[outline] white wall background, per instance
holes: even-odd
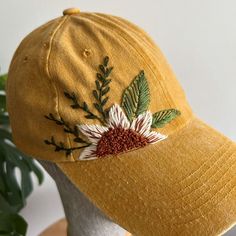
[[[100,1],[92,0],[21,0],[2,0],[0,7],[0,60],[1,72],[7,72],[10,61],[14,51],[23,37],[35,28],[49,20],[62,14],[63,9],[71,7],[78,7],[83,11],[94,11],[108,13],[124,17],[141,26],[149,33],[159,45],[168,59],[184,89],[195,113],[200,117],[229,137],[236,140],[236,56],[236,1],[232,0],[161,0],[120,0]],[[46,175],[46,181],[42,187],[37,188],[29,200],[26,208],[22,212],[30,224],[28,236],[34,236],[50,223],[63,216],[63,212],[57,192],[52,180]],[[226,234],[229,235],[236,235],[236,231]]]

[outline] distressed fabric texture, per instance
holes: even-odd
[[[7,85],[7,104],[13,135],[14,142],[20,150],[36,158],[55,162],[76,186],[99,208],[112,219],[130,232],[137,236],[176,235],[216,235],[223,232],[235,224],[236,218],[236,178],[235,174],[236,152],[236,147],[234,143],[207,125],[196,117],[191,110],[184,93],[164,57],[156,45],[144,31],[126,20],[113,16],[95,13],[80,13],[60,17],[49,22],[35,30],[24,39],[16,51],[11,63]],[[85,162],[77,161],[81,150],[76,150],[67,157],[61,152],[55,152],[42,141],[53,134],[70,147],[73,141],[70,135],[65,133],[60,127],[45,119],[44,115],[51,112],[59,117],[64,117],[72,124],[96,124],[93,120],[89,121],[84,118],[84,114],[70,108],[68,100],[64,98],[64,91],[75,91],[81,100],[89,101],[88,105],[92,107],[93,103],[90,87],[93,88],[98,64],[103,58],[107,54],[114,65],[109,103],[119,103],[123,92],[140,70],[144,70],[150,89],[151,102],[148,109],[152,112],[171,108],[175,108],[181,111],[181,116],[162,128],[155,128],[157,132],[168,135],[167,139],[152,145],[116,156]]]

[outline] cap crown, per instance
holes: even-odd
[[[62,152],[55,152],[45,144],[44,140],[49,138],[53,135],[69,147],[73,146],[73,138],[58,125],[45,118],[50,112],[58,119],[62,118],[72,125],[79,124],[98,124],[95,119],[86,119],[84,111],[71,108],[71,100],[65,96],[64,92],[74,92],[80,103],[86,102],[90,110],[97,112],[94,106],[94,97],[92,91],[97,88],[95,82],[99,64],[103,63],[104,56],[109,56],[109,66],[114,67],[109,78],[113,80],[109,85],[110,89],[107,107],[115,103],[120,104],[125,89],[143,69],[150,89],[150,101],[149,110],[154,113],[159,110],[171,108],[176,108],[181,111],[181,116],[163,128],[161,133],[168,134],[174,132],[181,127],[190,119],[192,112],[187,102],[183,91],[166,61],[159,49],[144,31],[126,20],[114,16],[95,13],[82,13],[60,17],[45,24],[32,32],[23,40],[15,53],[10,67],[7,85],[7,105],[15,144],[24,152],[37,158],[59,162],[64,161],[75,161],[81,151],[77,150],[66,157]]]

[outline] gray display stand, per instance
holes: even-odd
[[[96,207],[76,188],[57,166],[53,163],[46,161],[39,161],[40,163],[51,176],[55,180],[63,205],[66,217],[68,224],[68,236],[125,236],[126,232],[123,228],[114,223],[109,219]]]

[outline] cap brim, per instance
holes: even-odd
[[[187,125],[170,136],[165,140],[153,145],[113,157],[88,161],[80,161],[72,163],[59,163],[58,165],[68,177],[92,202],[117,223],[135,235],[216,235],[224,232],[235,224],[236,220],[236,145],[230,140],[213,129],[197,118],[193,118]]]

